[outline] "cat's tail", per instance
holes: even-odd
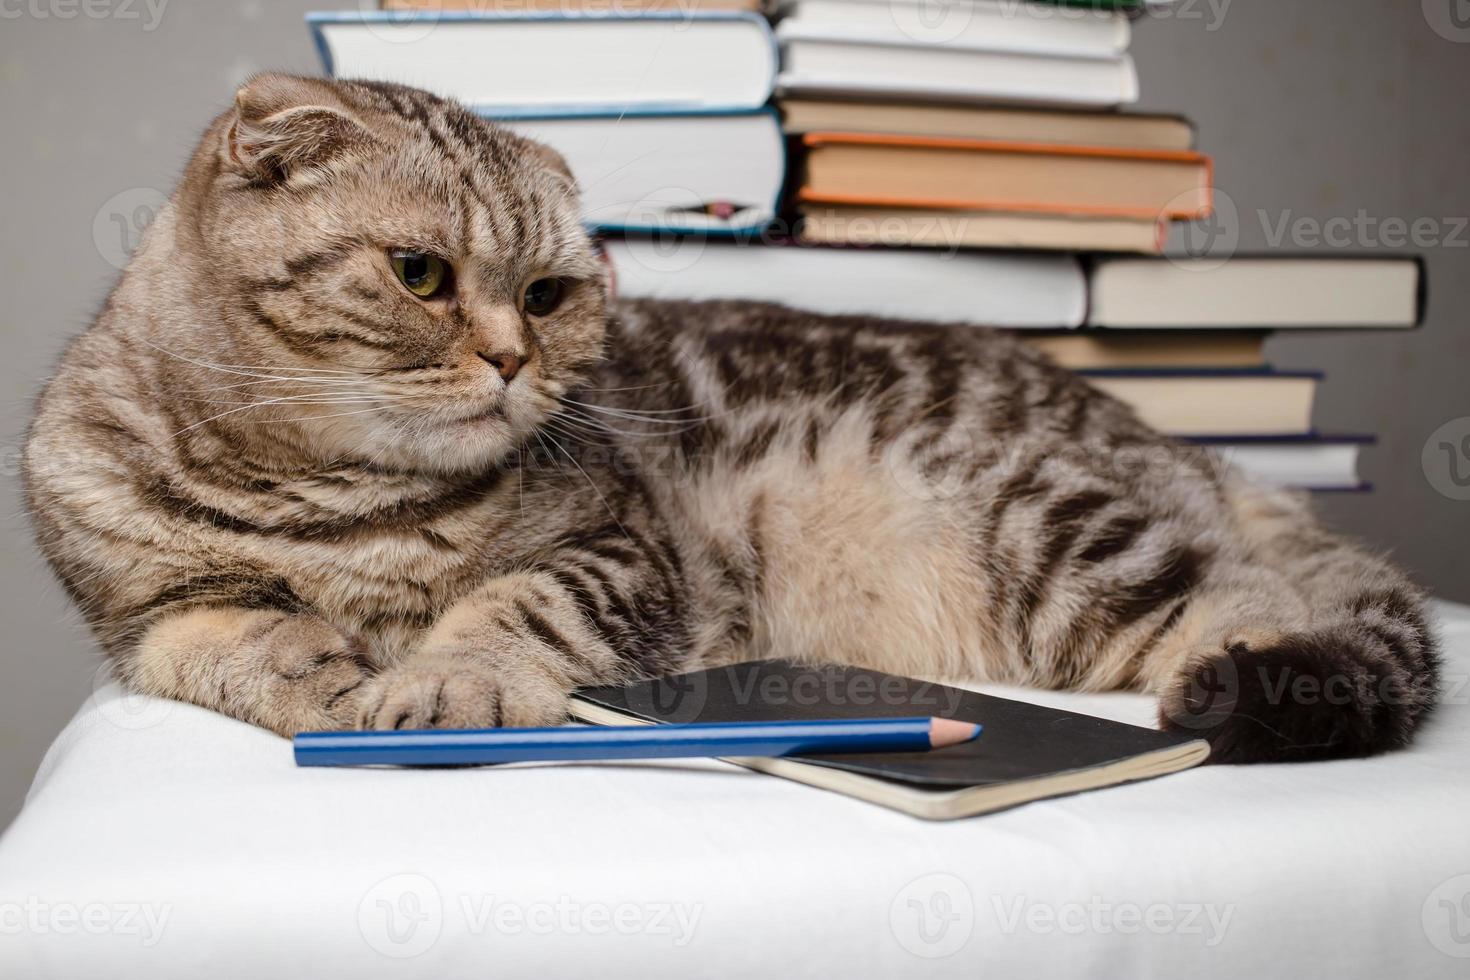
[[[1242,485],[1228,491],[1250,546],[1213,597],[1208,592],[1191,603],[1196,635],[1175,646],[1176,658],[1159,685],[1161,721],[1166,729],[1197,734],[1211,741],[1213,762],[1301,761],[1366,756],[1404,747],[1439,696],[1440,665],[1423,593],[1393,564],[1323,530],[1301,497]]]

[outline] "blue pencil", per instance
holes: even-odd
[[[425,766],[470,765],[536,761],[587,761],[705,757],[770,757],[797,754],[920,752],[970,741],[980,734],[981,726],[947,719],[917,717],[880,719],[678,724],[656,726],[327,732],[297,734],[294,740],[295,762],[300,766]]]

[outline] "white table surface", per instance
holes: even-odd
[[[297,770],[287,741],[207,711],[171,702],[123,697],[110,685],[91,698],[50,749],[22,812],[0,841],[0,978],[134,978],[552,978],[569,976],[1014,977],[1470,977],[1470,608],[1440,606],[1447,675],[1446,700],[1411,751],[1375,759],[1301,766],[1213,767],[957,822],[935,824],[722,763],[527,766],[490,771]],[[1143,724],[1152,720],[1151,702],[1136,695],[1080,696],[1028,693],[1024,696]]]

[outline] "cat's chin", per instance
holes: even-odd
[[[520,443],[520,438],[503,418],[487,415],[444,424],[433,431],[419,433],[415,438],[393,448],[400,466],[426,473],[449,476],[483,471],[500,463]]]
[[[375,417],[345,419],[318,433],[314,454],[325,462],[353,459],[375,466],[442,476],[453,476],[482,472],[504,460],[536,426],[533,420],[518,424],[499,411],[488,411],[473,415],[435,419],[430,423],[421,418],[410,421]]]

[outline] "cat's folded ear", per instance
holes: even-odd
[[[322,165],[339,155],[372,145],[376,139],[343,103],[329,83],[319,80],[266,72],[251,79],[236,92],[234,113],[225,131],[221,153],[223,166],[253,180],[282,181],[304,170]]]
[[[561,154],[549,146],[540,142],[529,139],[525,141],[534,156],[549,170],[563,182],[567,191],[575,195],[578,191],[576,179],[569,165]]]

